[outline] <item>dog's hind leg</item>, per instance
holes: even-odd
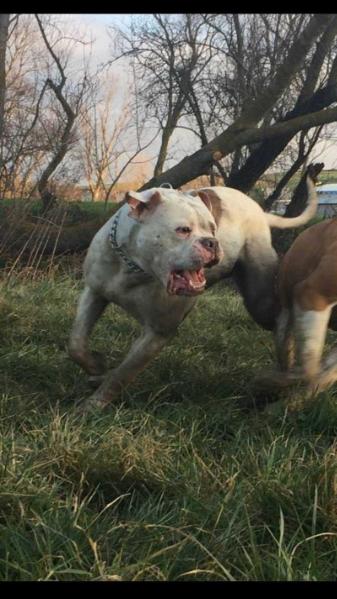
[[[310,386],[320,370],[320,366],[328,324],[332,307],[331,305],[321,310],[304,310],[295,302],[294,309],[294,327],[296,351],[296,358],[304,379]]]
[[[254,239],[246,243],[243,254],[234,267],[233,274],[235,280],[243,297],[244,303],[246,308],[256,323],[265,329],[269,330],[273,330],[276,324],[276,320],[279,310],[279,302],[276,293],[275,284],[278,265],[278,260],[277,255],[270,242],[270,230],[265,231],[261,231],[261,236],[258,240]]]
[[[292,371],[295,356],[294,348],[295,344],[294,335],[292,329],[292,315],[290,309],[282,308],[277,320],[274,339],[277,359],[277,365],[269,369],[265,369],[257,375],[255,380],[258,387],[267,389],[280,389],[298,382],[298,378],[295,372]]]
[[[321,387],[329,383],[332,372],[329,367],[325,369],[325,375],[320,376],[321,366],[321,361],[327,329],[333,308],[337,302],[336,284],[337,268],[334,254],[330,253],[323,258],[312,273],[304,280],[298,283],[294,288],[294,324],[297,358],[311,392],[315,392],[317,377],[319,378]]]
[[[70,356],[90,375],[100,375],[105,371],[103,357],[97,352],[91,352],[88,347],[88,342],[90,334],[96,322],[103,312],[108,303],[107,300],[96,294],[87,286],[82,293],[78,305],[77,312],[71,333],[68,347]]]
[[[312,383],[311,388],[312,393],[318,393],[330,387],[333,383],[337,381],[337,348],[335,345],[327,354],[322,363],[321,368],[317,375],[314,379]],[[331,318],[330,316],[329,327],[331,326]],[[336,330],[336,326],[332,327]],[[331,307],[333,308],[336,304]]]
[[[292,315],[290,310],[286,308],[282,308],[281,312],[278,317],[275,335],[275,344],[278,363],[281,371],[289,371],[294,366],[295,356],[295,340],[292,328]]]
[[[327,328],[327,324],[330,316],[331,306],[323,310],[303,310],[299,305],[295,303],[293,314],[283,308],[279,316],[275,337],[276,349],[280,370],[271,372],[260,378],[263,383],[268,382],[278,387],[285,387],[299,383],[304,383],[308,385],[310,394],[312,394],[316,379],[320,371],[321,360]]]

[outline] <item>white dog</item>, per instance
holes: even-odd
[[[208,285],[232,275],[238,284],[248,310],[259,324],[269,329],[274,326],[277,309],[274,291],[274,280],[278,263],[277,255],[271,244],[270,227],[297,227],[308,221],[315,213],[317,200],[313,184],[308,181],[309,204],[301,216],[290,219],[264,213],[257,203],[237,190],[220,187],[207,188],[185,194],[172,189],[156,188],[141,192],[128,192],[126,202],[118,211],[96,234],[89,248],[84,265],[85,284],[70,339],[69,349],[71,357],[101,384],[87,404],[87,407],[98,405],[103,407],[113,400],[120,390],[130,382],[162,348],[194,305],[196,298]],[[103,377],[102,359],[88,349],[89,335],[95,323],[109,302],[114,302],[125,309],[143,325],[142,333],[118,368],[110,371]]]

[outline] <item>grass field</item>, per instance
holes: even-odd
[[[0,492],[0,580],[336,580],[337,565],[337,399],[335,390],[323,395],[310,405],[304,405],[300,391],[293,393],[292,399],[264,410],[254,409],[254,373],[272,360],[272,335],[260,330],[247,315],[238,296],[231,289],[219,288],[204,295],[171,343],[110,410],[84,419],[77,417],[73,402],[90,394],[85,374],[68,359],[65,348],[81,282],[69,274],[58,274],[52,279],[26,280],[21,277],[2,282],[0,290],[0,378],[1,382],[0,425],[1,429]],[[111,306],[98,324],[92,339],[94,349],[105,351],[111,365],[122,358],[139,327],[118,308]]]
[[[118,204],[111,202],[106,203],[102,202],[73,202],[64,202],[61,206],[67,206],[71,209],[80,209],[83,215],[89,219],[101,216],[108,219],[118,208]],[[40,215],[42,206],[42,204],[40,200],[31,199],[29,200],[17,198],[18,199],[0,199],[0,218],[3,211],[7,209],[13,210],[17,209],[18,213],[22,215],[24,208],[28,214],[33,216]]]

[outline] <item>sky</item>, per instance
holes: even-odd
[[[98,65],[108,60],[110,56],[110,47],[111,41],[108,34],[108,29],[109,25],[113,25],[122,26],[127,24],[134,13],[101,13],[93,14],[80,13],[76,14],[61,15],[73,21],[74,25],[77,25],[80,30],[84,29],[91,32],[94,38],[93,53],[93,62]],[[332,139],[327,142],[318,143],[312,156],[315,161],[324,162],[326,169],[337,169],[337,133]],[[194,142],[190,136],[186,136],[186,139],[181,143],[181,147],[191,154],[199,148],[194,147]],[[120,78],[121,83],[123,80],[123,68],[116,63],[114,67]],[[180,130],[179,137],[184,134]]]

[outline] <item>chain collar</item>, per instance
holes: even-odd
[[[124,252],[120,246],[118,246],[117,239],[117,228],[120,216],[119,210],[114,218],[110,231],[109,236],[110,243],[113,249],[122,259],[127,266],[130,272],[140,273],[144,273],[145,271],[139,267],[136,263],[129,259],[125,252]]]

